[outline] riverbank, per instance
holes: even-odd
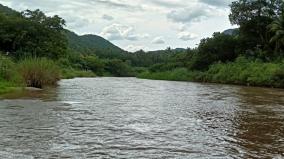
[[[138,78],[146,79],[161,80],[184,81],[203,82],[212,83],[231,84],[251,86],[271,87],[280,88],[284,88],[284,62],[274,63],[266,63],[258,61],[250,61],[243,59],[239,59],[234,62],[226,63],[218,63],[211,65],[207,71],[195,71],[189,70],[185,68],[179,68],[167,71],[157,72],[153,72],[149,71],[139,74]]]
[[[1,80],[0,81],[0,94],[3,94],[19,90],[22,88],[21,86],[16,84]]]
[[[17,91],[26,90],[24,89],[32,90],[28,88],[31,88],[38,89],[40,88],[30,87],[24,87],[23,84],[19,83],[13,83],[6,81],[0,80],[0,96],[1,94],[12,93]],[[72,79],[78,77],[96,77],[96,74],[90,71],[86,71],[74,70],[71,72],[66,72],[61,75],[62,78],[60,79]]]

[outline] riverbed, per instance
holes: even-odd
[[[44,91],[29,91],[5,95],[0,100],[0,158],[10,159],[17,158],[29,159],[38,158],[132,158],[138,159],[143,158],[190,158],[219,158],[284,158],[284,90],[278,89],[236,86],[215,84],[206,84],[186,82],[160,81],[146,80],[134,78],[110,78],[79,78],[60,81],[58,87],[45,89]]]

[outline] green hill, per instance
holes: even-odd
[[[84,35],[80,36],[75,33],[68,30],[65,30],[65,33],[69,43],[69,47],[73,50],[77,52],[84,53],[97,53],[101,52],[110,51],[114,53],[121,53],[125,51],[121,49],[105,39],[99,36],[95,35],[87,34],[89,35]]]
[[[0,13],[2,13],[8,15],[14,14],[18,14],[18,12],[8,7],[1,4],[0,5]]]
[[[70,49],[76,52],[81,53],[91,54],[95,54],[102,57],[114,56],[116,57],[125,52],[125,51],[103,38],[99,36],[95,35],[87,34],[89,35],[84,35],[80,36],[73,32],[68,30],[65,30],[65,34],[67,38],[69,45],[68,45]],[[7,15],[15,15],[20,13],[8,7],[1,4],[0,5],[0,13]]]

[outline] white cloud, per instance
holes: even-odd
[[[165,44],[165,41],[163,37],[161,36],[157,37],[155,37],[151,42],[151,43],[156,44]]]
[[[135,41],[143,38],[147,38],[150,36],[147,34],[138,34],[134,32],[134,28],[133,27],[120,24],[114,24],[107,26],[101,31],[100,35],[109,40],[131,40]]]
[[[48,15],[58,15],[66,20],[67,28],[79,34],[97,34],[109,40],[116,45],[120,47],[128,46],[131,41],[132,47],[145,46],[150,50],[163,49],[170,45],[172,48],[181,47],[185,48],[190,47],[195,47],[201,38],[210,37],[214,31],[222,31],[232,27],[228,19],[229,9],[228,5],[232,0],[135,0],[133,1],[125,0],[52,0],[0,0],[0,4],[4,4],[14,9],[20,11],[27,9],[33,10],[38,9],[42,10]],[[199,35],[196,39],[189,33]],[[166,43],[163,36],[166,36]]]
[[[182,32],[181,31],[178,35],[178,38],[184,41],[187,41],[196,39],[198,36],[197,34],[196,36],[196,34],[185,31]]]
[[[147,51],[150,49],[148,47],[141,45],[131,45],[133,44],[126,46],[124,49],[130,52],[135,52],[141,50]]]

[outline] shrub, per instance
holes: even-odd
[[[71,68],[67,69],[62,69],[61,72],[62,77],[61,75],[61,77],[65,79],[69,79],[77,77],[96,77],[96,74],[94,72],[85,70],[79,70]]]
[[[17,71],[16,66],[16,65],[9,57],[1,55],[1,52],[0,54],[0,79],[7,81],[9,81],[15,83],[20,83],[22,81],[20,76]]]
[[[138,75],[138,78],[152,79],[159,80],[164,80],[181,81],[187,81],[192,80],[192,76],[189,71],[185,68],[178,68],[171,71],[159,72],[149,72],[149,71],[142,73]]]
[[[115,59],[111,60],[107,60],[106,63],[106,71],[110,73],[111,75],[121,77],[130,77],[135,76],[135,73],[129,64],[121,60]]]
[[[23,60],[19,64],[19,68],[18,70],[25,82],[27,86],[31,87],[42,88],[43,86],[50,85],[55,85],[60,78],[60,68],[51,60],[50,60],[43,58],[31,58]]]
[[[283,70],[284,70],[283,64],[279,63],[270,63],[266,62],[266,63],[259,61],[255,60],[255,61],[248,60],[242,57],[239,57],[235,62],[223,63],[218,63],[211,65],[209,69],[206,73],[206,79],[211,82],[226,83],[238,84],[258,86],[264,86],[283,87],[284,85],[284,74]]]

